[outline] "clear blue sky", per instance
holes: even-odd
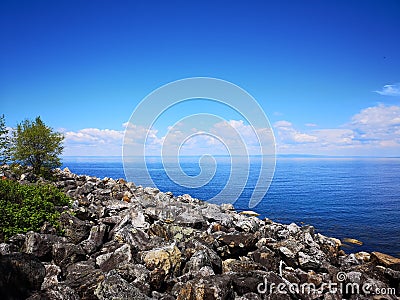
[[[85,128],[123,130],[122,124],[128,120],[134,108],[148,93],[162,85],[175,80],[195,76],[207,76],[221,78],[237,84],[252,94],[264,109],[275,129],[278,142],[282,145],[292,145],[288,148],[282,147],[282,152],[304,152],[310,145],[294,149],[292,143],[312,143],[314,154],[354,154],[359,150],[343,151],[340,145],[325,152],[319,148],[333,130],[352,130],[357,135],[351,139],[367,145],[378,133],[370,128],[377,126],[371,118],[383,118],[386,127],[377,131],[391,131],[390,136],[379,137],[385,150],[374,144],[365,154],[399,155],[400,129],[396,121],[399,116],[400,94],[400,1],[242,1],[238,3],[230,1],[37,1],[1,0],[0,5],[0,112],[5,114],[8,127],[24,119],[40,115],[45,122],[54,128],[76,133]]]

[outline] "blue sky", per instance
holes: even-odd
[[[33,1],[1,1],[0,3],[0,112],[5,114],[8,127],[12,127],[25,118],[34,118],[39,114],[47,124],[66,133],[65,155],[119,155],[124,127],[134,109],[147,94],[166,83],[187,77],[206,76],[224,79],[243,87],[258,101],[268,117],[275,133],[278,153],[295,153],[341,155],[377,155],[400,156],[400,1],[249,1],[238,3],[231,1]],[[158,130],[160,142],[169,123],[160,123]],[[196,106],[182,108],[181,112],[189,114],[196,112]]]

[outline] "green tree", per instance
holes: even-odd
[[[28,165],[33,167],[33,172],[37,174],[55,167],[61,166],[60,156],[63,150],[62,142],[64,138],[62,134],[52,131],[54,130],[44,124],[40,117],[36,117],[35,121],[26,120],[16,126],[18,127],[14,130],[10,148],[10,157],[12,161],[17,162],[23,165]]]
[[[4,114],[0,116],[0,164],[2,164],[6,162],[7,160],[7,151],[9,147],[9,140],[8,131],[6,127]]]

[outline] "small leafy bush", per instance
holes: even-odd
[[[70,200],[62,191],[51,185],[38,184],[28,185],[23,185],[15,181],[7,179],[0,179],[0,240],[6,240],[13,235],[30,231],[39,231],[44,222],[47,221],[53,225],[56,229],[60,231],[59,217],[61,213],[55,209],[59,206],[70,206]]]

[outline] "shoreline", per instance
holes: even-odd
[[[400,190],[396,186],[396,170],[399,165],[398,160],[377,159],[359,160],[341,160],[338,164],[335,160],[317,159],[284,159],[278,161],[277,171],[266,196],[254,210],[263,217],[267,217],[277,222],[288,224],[294,222],[299,225],[306,224],[312,224],[320,233],[342,239],[347,238],[355,238],[363,242],[362,246],[349,245],[348,252],[365,251],[380,251],[399,257],[399,251],[400,239],[398,234],[400,227],[396,221],[400,216],[397,208],[399,203],[397,195]],[[226,177],[221,177],[213,184],[201,189],[178,188],[166,177],[161,164],[157,160],[148,167],[155,181],[154,183],[146,181],[138,182],[145,186],[157,187],[161,190],[165,191],[169,190],[178,191],[177,195],[187,193],[199,199],[208,199],[222,190]],[[123,165],[112,162],[104,162],[95,160],[91,162],[80,161],[63,164],[77,173],[91,176],[121,178],[125,178]],[[235,203],[235,209],[247,209],[246,198],[250,196],[252,189],[256,183],[255,176],[248,176],[249,186]],[[190,160],[182,166],[186,170],[197,170],[196,160]],[[222,175],[226,173],[227,168],[224,164],[218,165],[217,172],[221,171]],[[143,172],[137,171],[137,180],[141,180]]]
[[[378,252],[369,253],[363,252],[347,254],[343,251],[341,241],[315,232],[313,225],[299,226],[294,223],[287,225],[274,222],[268,219],[262,220],[248,213],[237,213],[231,204],[216,205],[201,201],[188,195],[175,197],[169,192],[164,193],[154,188],[137,186],[122,179],[99,178],[71,173],[68,169],[58,170],[54,173],[57,180],[53,183],[73,199],[72,211],[61,214],[61,222],[65,235],[59,237],[49,228],[43,227],[41,233],[30,232],[15,236],[6,243],[0,244],[0,266],[7,264],[13,266],[12,272],[25,272],[37,281],[34,287],[27,285],[31,299],[58,299],[58,294],[70,295],[61,299],[109,299],[115,297],[125,299],[266,299],[273,297],[280,299],[370,299],[372,294],[360,289],[356,294],[343,290],[334,292],[324,285],[330,283],[355,284],[361,287],[368,285],[375,291],[393,291],[398,297],[400,290],[400,259]],[[310,293],[292,290],[291,285],[312,284]],[[8,288],[18,283],[16,278],[10,277]],[[26,184],[29,177],[25,175],[20,182]],[[269,289],[280,284],[283,290]],[[386,299],[398,299],[393,295],[385,295]],[[36,265],[29,269],[16,267]]]

